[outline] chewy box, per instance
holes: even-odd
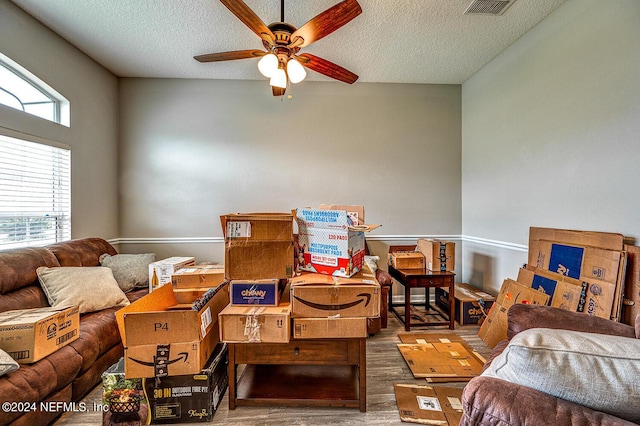
[[[79,337],[79,306],[72,306],[60,308],[48,307],[8,311],[0,313],[0,348],[6,352],[15,360],[20,363],[33,363],[43,358],[75,340]]]
[[[495,297],[476,288],[468,284],[462,283],[455,283],[455,289],[454,316],[456,321],[461,325],[476,324],[480,323],[488,313],[495,300]],[[448,288],[443,288],[437,287],[435,290],[435,296],[436,304],[447,313],[449,310],[449,295]]]
[[[188,423],[195,422],[208,422],[212,420],[225,392],[228,382],[227,368],[228,364],[228,349],[226,343],[219,343],[207,363],[201,371],[195,374],[142,379],[144,388],[149,400],[149,411],[152,424]]]
[[[278,306],[251,306],[243,305],[239,306],[227,305],[219,315],[219,332],[221,341],[231,343],[251,343],[255,342],[270,343],[286,343],[290,341],[291,306],[289,296],[289,287],[286,286]]]
[[[215,289],[211,289],[201,298],[186,304],[178,304],[174,290],[170,285],[163,286],[116,312],[116,318],[125,349],[125,373],[127,378],[156,377],[198,373],[206,363],[219,340],[217,321],[219,312],[229,303],[228,285],[224,283]]]
[[[272,279],[263,279],[259,280],[232,280],[230,283],[230,294],[231,304],[235,306],[244,305],[253,305],[276,306],[279,304],[280,296],[284,286],[282,283],[286,284],[286,280]]]

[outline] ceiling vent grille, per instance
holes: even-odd
[[[500,15],[516,0],[505,0],[501,1],[493,0],[474,0],[468,7],[464,13],[465,14],[495,15]]]

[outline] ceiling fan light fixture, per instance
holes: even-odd
[[[270,85],[273,86],[286,89],[287,85],[287,77],[285,72],[283,68],[278,68],[273,74],[270,79]]]
[[[304,80],[306,76],[306,72],[303,66],[295,59],[291,58],[287,63],[287,73],[292,84],[298,83]]]
[[[262,57],[258,63],[258,68],[261,73],[267,78],[271,78],[278,69],[279,63],[278,57],[272,53],[268,53]]]

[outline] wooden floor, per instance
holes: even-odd
[[[394,394],[394,383],[409,383],[427,385],[425,379],[415,379],[407,366],[396,345],[400,342],[397,335],[405,332],[404,328],[395,316],[390,315],[388,327],[376,335],[367,339],[367,411],[363,413],[356,409],[330,408],[258,407],[240,407],[230,411],[228,407],[228,396],[226,392],[221,404],[212,421],[205,424],[222,424],[231,426],[264,425],[392,425],[408,424],[400,421]],[[81,425],[102,425],[102,413],[90,410],[85,413],[64,413],[54,424],[58,426]],[[478,326],[460,326],[456,324],[455,333],[464,338],[467,343],[484,357],[488,356],[490,349],[477,335]],[[98,385],[84,400],[89,408],[95,403],[100,403],[102,386]],[[412,328],[411,332],[421,333],[428,332],[440,333],[451,331],[446,327]],[[463,387],[466,383],[449,383],[445,386]]]

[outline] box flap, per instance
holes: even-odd
[[[353,231],[368,232],[381,226],[382,225],[376,225],[361,223],[359,219],[351,214],[346,210],[327,209],[319,208],[318,209],[306,207],[292,210],[293,215],[299,227],[320,228],[331,229],[337,231]]]

